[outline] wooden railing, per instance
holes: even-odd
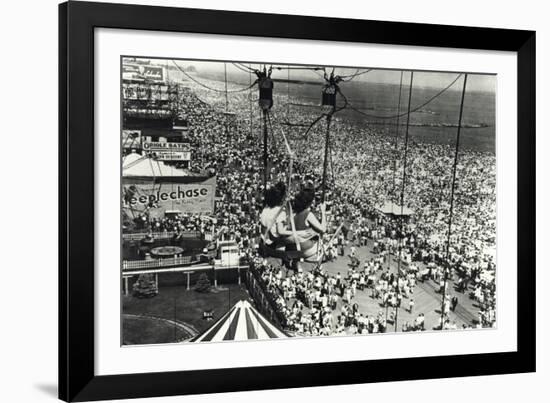
[[[198,256],[183,256],[181,257],[170,258],[160,259],[138,260],[129,261],[124,259],[122,266],[123,271],[143,269],[149,269],[154,268],[165,267],[194,264],[199,262]]]
[[[127,233],[123,233],[122,237],[124,241],[134,241],[143,239],[151,235],[155,239],[170,239],[177,235],[179,235],[173,231],[167,231],[163,232],[145,232]],[[179,233],[180,238],[201,238],[202,236],[201,231],[186,231]],[[211,234],[205,234],[204,239],[208,241],[212,239]]]
[[[246,274],[246,283],[249,293],[252,297],[258,310],[274,324],[280,329],[284,329],[286,321],[283,314],[278,309],[277,304],[267,289],[265,284],[261,276],[254,267],[254,263],[250,263],[249,269]]]

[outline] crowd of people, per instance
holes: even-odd
[[[268,187],[280,183],[291,183],[287,190],[290,199],[296,196],[306,183],[313,182],[314,189],[326,188],[327,227],[324,235],[326,259],[342,259],[342,275],[334,276],[317,267],[315,272],[307,272],[298,267],[286,275],[285,265],[274,265],[259,257],[258,247],[262,233],[261,216],[264,205],[262,129],[254,90],[231,93],[228,104],[224,94],[189,83],[181,92],[178,115],[189,123],[189,139],[193,152],[190,170],[196,172],[215,171],[217,200],[215,213],[208,218],[194,215],[166,218],[151,218],[146,211],[136,218],[136,224],[153,231],[190,230],[217,234],[237,242],[243,254],[256,260],[261,274],[286,320],[287,328],[301,334],[377,333],[393,329],[396,306],[414,312],[414,291],[418,281],[434,281],[445,295],[439,328],[452,329],[459,327],[448,314],[457,306],[448,290],[455,285],[458,292],[470,293],[479,307],[477,326],[493,326],[496,321],[495,257],[496,241],[496,195],[495,154],[461,148],[456,177],[451,233],[448,237],[452,172],[454,149],[451,145],[410,142],[404,176],[403,145],[402,136],[398,142],[389,128],[369,126],[366,120],[351,120],[335,115],[332,124],[337,135],[331,137],[329,168],[325,184],[321,183],[325,150],[325,125],[313,125],[307,137],[303,136],[305,128],[321,114],[317,108],[284,105],[292,101],[285,96],[275,94],[269,137]],[[381,213],[379,207],[387,201],[399,204],[402,192],[405,205],[414,212],[408,219]],[[381,311],[370,315],[361,311],[353,299],[358,291],[367,293],[381,305]],[[352,258],[341,258],[344,247],[359,248],[371,244],[376,257],[364,263]],[[414,321],[402,324],[401,331],[425,330],[424,313],[420,311]],[[403,264],[403,273],[389,273],[384,264],[390,255],[398,256]],[[289,158],[280,132],[285,134],[294,153],[292,175],[288,177]],[[310,209],[320,217],[321,202],[318,191]],[[328,243],[335,230],[341,226],[341,232]]]

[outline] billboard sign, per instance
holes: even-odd
[[[161,161],[191,161],[191,151],[160,151],[156,150],[152,151],[153,157]]]
[[[142,184],[124,185],[124,201],[127,206],[137,211],[141,211],[153,209],[163,213],[167,210],[179,210],[183,213],[191,213],[212,214],[214,211],[215,187],[216,188],[215,182],[210,179],[200,182],[181,184],[183,183],[166,183],[161,185],[152,183],[148,184]]]
[[[165,71],[163,66],[153,65],[148,65],[129,63],[124,63],[122,67],[122,71],[123,79],[130,80],[142,81],[163,82],[165,81]]]
[[[185,151],[190,152],[191,150],[190,143],[165,142],[144,142],[143,147],[144,150],[153,151],[159,151],[176,152],[174,151],[183,152]]]
[[[127,101],[130,100],[141,100],[162,101],[166,101],[170,100],[169,87],[166,85],[161,84],[145,83],[123,83],[123,99]]]
[[[162,82],[164,81],[164,68],[161,66],[145,65],[147,66],[139,66],[143,68],[142,73],[143,76],[146,80]]]

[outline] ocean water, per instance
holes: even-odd
[[[409,131],[409,139],[418,143],[455,144],[460,110],[461,91],[449,89],[417,112],[411,113]],[[461,131],[460,148],[495,153],[495,93],[467,90],[465,96],[462,122],[463,126],[481,126],[479,127],[463,127]],[[342,90],[353,107],[369,115],[382,116],[394,116],[398,114],[399,85],[361,82],[341,84]],[[342,119],[365,123],[382,128],[381,132],[397,133],[397,119],[384,119],[367,117],[350,109],[345,109],[337,114]],[[321,86],[309,84],[291,84],[290,89],[291,98],[302,99],[305,104],[319,104]],[[413,87],[411,101],[411,110],[422,104],[438,93],[440,89]],[[407,113],[409,87],[404,85],[401,91],[401,105],[399,114]],[[407,117],[403,116],[399,120],[399,134],[404,135]],[[285,91],[287,84],[281,84]],[[443,127],[450,124],[455,127]]]
[[[460,78],[451,88],[410,116],[409,137],[410,141],[418,143],[445,144],[455,145],[462,87]],[[494,92],[478,91],[469,80],[465,96],[460,143],[460,148],[475,151],[495,153],[496,130],[495,123],[495,115],[496,97]],[[399,92],[401,91],[401,105],[398,113],[403,114],[407,112],[409,86],[407,81],[401,88],[398,84],[390,84],[354,80],[348,83],[341,83],[340,86],[348,101],[353,107],[369,115],[384,116],[395,116],[398,111]],[[318,82],[295,82],[275,81],[274,97],[282,102],[289,95],[295,111],[309,112],[318,115],[323,82],[320,78]],[[394,136],[398,126],[401,137],[405,132],[406,116],[396,119],[384,119],[367,117],[349,108],[339,112],[338,117],[344,121],[378,127],[381,135],[385,134]],[[444,87],[436,88],[421,87],[413,85],[411,100],[411,109],[421,105],[440,91]],[[223,73],[217,73],[196,71],[193,75],[200,80],[206,80],[217,88],[224,88]],[[248,86],[250,78],[246,73],[234,74],[228,75],[228,82],[234,85]],[[171,77],[187,82],[185,77],[171,70]],[[285,104],[276,104],[272,109],[286,108]]]

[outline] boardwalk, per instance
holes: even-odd
[[[418,282],[412,296],[415,304],[412,313],[408,311],[409,299],[403,298],[401,307],[397,313],[397,331],[401,331],[404,322],[412,323],[419,313],[424,313],[426,330],[431,330],[440,323],[442,295],[438,293],[439,285],[432,280],[428,280],[424,282]],[[450,320],[455,322],[459,329],[464,325],[471,326],[477,322],[479,309],[473,300],[469,298],[469,290],[465,293],[457,292],[454,288],[454,281],[450,280],[447,286],[447,293],[458,298],[458,304],[454,312],[450,312]],[[381,311],[386,312],[386,308],[381,305],[381,300],[372,298],[372,289],[366,289],[362,291],[358,290],[352,302],[359,304],[359,311],[367,315],[376,315]],[[322,269],[335,276],[339,271],[344,278],[349,268],[349,245],[345,250],[345,256],[339,256],[335,261],[323,263]],[[357,247],[357,256],[361,262],[361,269],[364,262],[375,256],[372,252],[372,240],[368,246]],[[397,273],[397,259],[392,255],[389,265],[390,272]],[[303,263],[304,270],[313,270],[313,264]],[[335,317],[339,314],[342,304],[341,299],[334,313]],[[395,325],[390,323],[387,330],[394,331]],[[388,317],[391,317],[391,312],[395,308],[389,308]],[[423,268],[423,264],[414,262],[419,268]],[[388,267],[387,261],[383,267]]]

